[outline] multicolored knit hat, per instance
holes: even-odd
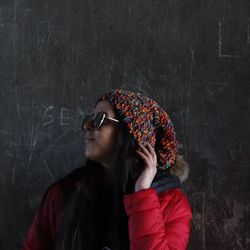
[[[157,102],[144,95],[130,91],[117,89],[109,91],[98,98],[96,104],[103,100],[109,101],[114,108],[118,110],[118,112],[122,119],[128,126],[130,134],[134,137],[137,142],[142,144],[145,146],[147,142],[154,148],[157,156],[157,168],[160,170],[165,170],[170,167],[175,163],[176,157],[179,149],[179,145],[176,139],[174,128],[172,123],[168,115],[157,103]]]

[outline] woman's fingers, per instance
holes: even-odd
[[[146,147],[141,144],[138,146],[140,146],[140,150],[136,150],[139,155],[140,153],[140,155],[145,161],[149,161],[149,163],[151,166],[150,162],[153,162],[151,163],[156,164],[157,162],[157,157],[155,152],[152,146],[148,143],[147,142]]]
[[[148,159],[148,157],[142,152],[138,150],[135,151],[142,157],[140,158],[143,158],[146,162]]]
[[[149,157],[151,156],[150,152],[148,151],[146,147],[141,144],[139,144],[139,145],[141,152],[142,152]]]
[[[144,146],[141,144],[139,144],[140,148],[144,154],[148,156],[148,157],[152,157],[154,161],[155,159],[156,161],[157,156],[156,158],[156,154],[152,146],[148,143],[147,142],[146,146]]]
[[[154,159],[155,161],[157,158],[157,157],[154,149],[149,142],[148,144],[147,142],[147,146],[149,150],[149,152],[150,152]]]
[[[140,150],[136,150],[136,151],[140,157],[144,160],[145,163],[144,170],[139,177],[136,182],[135,187],[135,192],[136,192],[142,189],[150,188],[150,186],[157,171],[157,166],[156,168],[157,163],[157,159],[156,154],[153,148],[150,144],[148,144],[145,146],[144,146],[140,144],[139,147]]]

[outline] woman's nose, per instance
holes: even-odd
[[[91,121],[87,121],[87,123],[86,121],[84,125],[83,123],[83,130],[88,130],[93,131],[94,129],[93,122]]]

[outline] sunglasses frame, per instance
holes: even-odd
[[[116,119],[111,117],[108,117],[105,112],[98,112],[96,113],[92,113],[85,115],[85,116],[82,122],[82,130],[84,130],[84,125],[89,122],[93,122],[94,126],[94,129],[97,129],[101,127],[105,119],[105,118],[112,121],[119,123],[119,120]],[[97,128],[96,126],[95,125],[94,119],[98,116],[97,115],[101,113],[103,115],[100,123]],[[84,122],[84,120],[85,120],[87,116],[91,116],[91,117],[88,121]]]

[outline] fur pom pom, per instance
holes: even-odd
[[[177,155],[176,161],[174,165],[170,167],[170,173],[179,177],[181,182],[183,183],[184,182],[188,179],[189,173],[189,165],[187,161],[186,161],[182,155]]]

